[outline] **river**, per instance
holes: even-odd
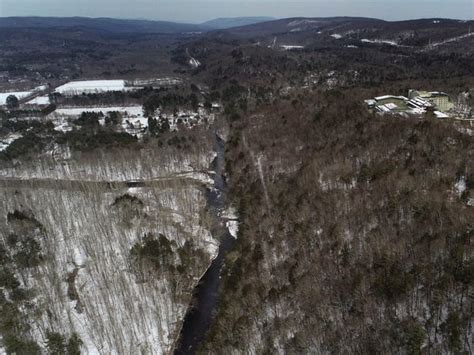
[[[175,355],[190,354],[194,354],[199,345],[205,338],[206,333],[211,326],[218,301],[220,281],[220,274],[225,256],[230,249],[234,246],[235,240],[225,226],[225,222],[220,216],[220,212],[225,208],[226,202],[226,184],[224,176],[225,156],[225,145],[223,140],[214,132],[214,148],[217,154],[212,164],[212,169],[215,173],[214,178],[213,188],[206,191],[208,205],[211,211],[214,221],[213,233],[220,233],[216,239],[220,240],[219,252],[197,285],[193,293],[193,301],[185,316],[177,347],[174,353]]]

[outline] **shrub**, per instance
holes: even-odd
[[[12,290],[15,289],[20,286],[20,284],[17,279],[15,275],[11,272],[12,271],[4,266],[0,266],[0,287],[4,287],[4,288]]]
[[[448,316],[445,322],[441,325],[441,329],[443,333],[447,339],[448,348],[454,353],[458,353],[462,349],[462,345],[461,336],[463,332],[463,324],[461,316],[458,311],[451,311]]]
[[[7,220],[9,223],[15,220],[28,220],[31,218],[28,216],[23,212],[16,210],[12,213],[8,213],[7,216]],[[9,238],[13,238],[11,235]]]
[[[68,342],[66,348],[66,354],[69,355],[80,355],[80,350],[82,343],[81,339],[79,338],[77,334],[73,333]]]
[[[133,260],[135,260],[141,263],[145,262],[144,263],[152,265],[156,269],[161,269],[170,265],[170,258],[173,252],[171,242],[162,234],[160,234],[157,240],[153,235],[149,234],[150,235],[145,236],[141,242],[137,242],[132,248],[130,253]]]
[[[65,354],[65,346],[66,348],[65,340],[64,336],[56,332],[47,332],[46,337],[46,345],[50,354],[53,355],[61,355]]]
[[[4,337],[3,341],[7,354],[26,355],[32,355],[41,354],[41,350],[38,344],[31,340],[23,339],[12,335],[8,335]]]
[[[108,126],[116,126],[120,124],[121,123],[122,117],[120,112],[112,111],[110,112],[109,112],[105,119],[105,124]]]
[[[91,151],[100,148],[122,147],[138,142],[136,137],[124,132],[119,132],[105,131],[101,130],[95,133],[85,128],[68,132],[56,141],[60,144],[68,144],[71,149],[78,151]]]
[[[10,95],[6,98],[6,102],[7,108],[11,110],[19,107],[19,99],[14,95]]]
[[[103,115],[100,111],[100,113],[92,112],[82,112],[80,117],[74,121],[74,124],[81,126],[98,127],[100,126],[99,121],[99,119],[104,116]]]
[[[404,324],[404,334],[406,347],[409,354],[422,354],[421,348],[426,338],[426,333],[424,329],[420,323],[414,320],[410,320]]]
[[[29,155],[35,153],[39,153],[43,149],[44,145],[42,138],[31,132],[28,132],[26,135],[14,141],[2,152],[0,152],[0,160],[10,160],[15,159]]]
[[[29,236],[19,242],[18,251],[13,255],[13,259],[16,264],[18,268],[30,268],[35,267],[39,265],[43,259],[41,252],[41,246],[33,237]]]
[[[128,195],[130,194],[126,194],[116,198],[112,206],[116,206],[125,203],[130,203],[128,204],[143,206],[143,202],[138,198],[134,196]]]
[[[374,287],[376,294],[390,301],[396,301],[405,296],[413,284],[413,279],[411,275],[403,269],[402,264],[396,260],[389,260],[386,264],[382,266],[374,283]]]

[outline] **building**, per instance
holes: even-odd
[[[411,99],[419,98],[429,102],[439,111],[444,112],[448,112],[454,108],[454,104],[448,94],[441,92],[432,92],[422,91],[410,90],[408,97]]]
[[[370,110],[383,114],[403,114],[424,115],[428,111],[434,112],[435,117],[442,119],[451,117],[448,113],[452,111],[454,107],[454,104],[446,93],[440,92],[433,92],[409,90],[408,97],[401,96],[387,95],[376,97],[365,101]]]
[[[370,108],[374,109],[378,112],[385,113],[390,113],[390,112],[394,113],[406,111],[408,108],[406,104],[408,100],[406,97],[402,96],[384,95],[386,96],[380,96],[370,100],[366,100],[365,102]]]

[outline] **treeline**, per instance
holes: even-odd
[[[153,116],[158,108],[168,111],[176,112],[183,109],[187,108],[191,108],[192,110],[197,111],[199,107],[199,101],[198,97],[196,93],[192,93],[186,96],[174,93],[171,93],[162,95],[157,94],[149,96],[145,101],[143,105],[144,116]]]
[[[165,88],[161,88],[145,87],[141,89],[132,91],[115,91],[96,93],[84,93],[80,95],[68,96],[62,95],[59,93],[53,93],[49,95],[50,102],[51,102],[57,105],[66,106],[90,106],[113,105],[118,105],[120,106],[137,104],[140,105],[148,96],[168,91],[171,89]]]

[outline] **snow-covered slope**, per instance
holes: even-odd
[[[152,354],[169,353],[176,342],[182,320],[190,302],[193,288],[216,254],[218,245],[210,233],[211,218],[207,217],[205,195],[201,186],[205,176],[194,171],[189,165],[194,165],[198,170],[209,167],[214,154],[204,148],[191,154],[136,154],[134,158],[125,152],[119,155],[106,154],[64,160],[60,162],[46,159],[36,167],[24,164],[20,169],[1,171],[10,178],[0,180],[0,244],[12,260],[17,260],[16,248],[24,246],[22,238],[31,238],[37,242],[40,256],[37,265],[25,267],[12,261],[8,266],[24,290],[31,294],[27,300],[15,303],[22,317],[31,328],[22,333],[23,338],[32,340],[45,350],[49,347],[48,334],[57,333],[69,340],[75,333],[82,343],[81,352],[91,354],[116,354],[135,353]],[[157,267],[150,267],[150,262],[135,262],[134,251],[148,239],[164,241],[169,249]],[[109,184],[104,181],[146,180],[155,177],[167,177],[131,188],[123,184]],[[12,235],[17,235],[19,239],[16,244],[11,244]],[[8,300],[15,292],[4,289]]]

